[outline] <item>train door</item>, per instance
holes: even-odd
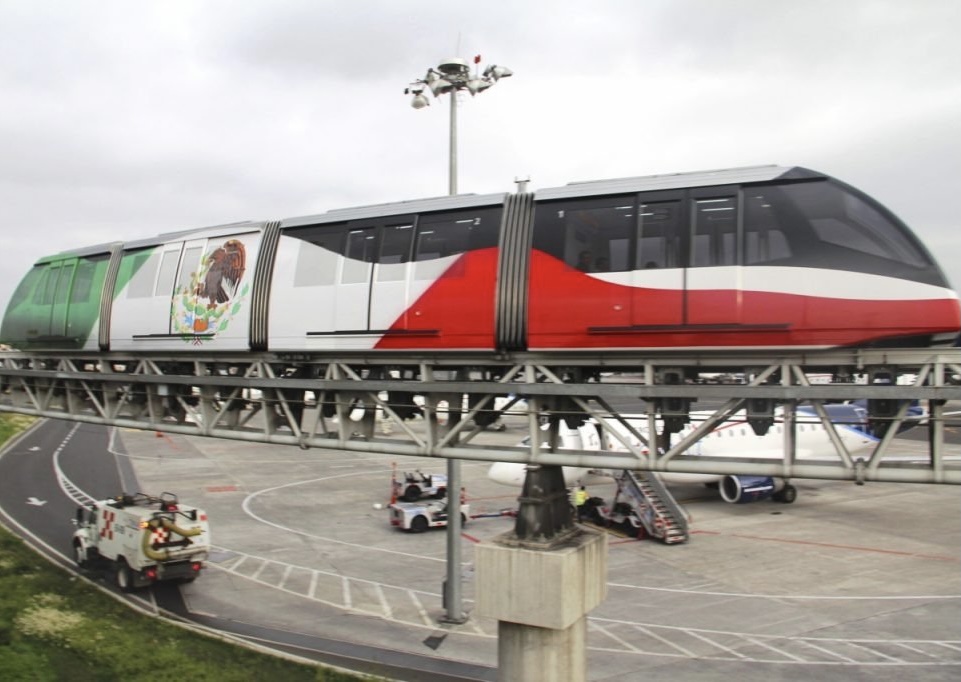
[[[366,332],[369,328],[369,319],[371,284],[371,277],[377,254],[377,227],[353,227],[348,230],[339,286],[336,290],[336,306],[334,314],[334,330],[338,332]]]
[[[684,323],[684,263],[682,257],[683,229],[683,204],[681,192],[661,192],[642,195],[639,203],[633,277],[632,325],[639,328],[663,326],[674,327]]]
[[[49,337],[66,337],[68,332],[68,310],[71,285],[76,267],[77,259],[63,261],[54,267],[51,273],[51,278],[48,283],[54,286],[51,301],[52,305],[50,314]]]
[[[741,323],[741,273],[738,264],[738,224],[739,204],[737,190],[728,187],[693,189],[689,201],[689,233],[688,266],[685,272],[685,295],[686,325],[735,325]]]
[[[179,310],[197,306],[195,295],[199,282],[199,272],[202,258],[208,239],[202,238],[179,243],[169,244],[164,247],[157,287],[157,295],[166,296],[170,309],[167,317],[169,326],[168,333],[203,333],[207,329],[200,329],[198,322],[202,317],[196,315],[196,309],[187,321],[180,319]],[[178,306],[178,297],[184,305]]]
[[[383,225],[380,229],[379,253],[372,273],[369,328],[372,331],[385,331],[393,327],[407,329],[406,315],[409,305],[411,265],[411,243],[414,230],[413,220],[403,219]]]

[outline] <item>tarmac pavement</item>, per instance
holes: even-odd
[[[691,516],[689,542],[672,546],[611,535],[607,600],[589,615],[589,680],[712,680],[733,676],[740,680],[850,680],[956,680],[961,669],[961,496],[956,486],[869,483],[861,488],[849,482],[794,480],[799,493],[796,503],[723,504],[716,492],[698,486],[671,489]],[[445,473],[445,460],[287,447],[124,430],[119,435],[143,493],[169,492],[208,511],[215,550],[204,576],[182,589],[191,612],[381,648],[384,653],[405,652],[490,667],[497,666],[497,622],[473,616],[463,625],[441,624],[446,531],[407,534],[388,525],[388,504],[392,469]],[[462,473],[473,515],[514,508],[519,491],[487,480],[487,464],[464,461]],[[463,530],[463,597],[468,615],[473,607],[473,546],[512,528],[512,517],[471,518]],[[520,424],[487,436],[513,445],[526,434]],[[924,444],[899,439],[897,454],[920,453]],[[589,487],[589,494],[611,498],[614,483]],[[960,454],[961,445],[951,444],[949,454]]]

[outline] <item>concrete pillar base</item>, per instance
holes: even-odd
[[[498,680],[549,680],[556,682],[585,680],[586,676],[586,614],[606,598],[607,552],[607,534],[578,525],[573,534],[565,536],[561,542],[539,546],[534,543],[520,542],[512,532],[475,546],[476,610],[479,615],[499,620]]]
[[[560,680],[583,680],[586,675],[586,639],[587,617],[583,616],[570,627],[559,630],[499,621],[498,626],[498,682],[521,680],[527,682],[556,682]]]

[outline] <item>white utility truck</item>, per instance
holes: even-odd
[[[414,502],[424,497],[431,497],[437,499],[445,497],[447,492],[447,476],[442,474],[425,474],[418,470],[412,473],[408,472],[404,473],[404,480],[401,498],[407,502]]]
[[[448,520],[448,499],[444,499],[421,502],[398,502],[389,505],[391,525],[416,533],[421,532],[433,527],[446,527]],[[460,505],[462,525],[466,523],[470,513],[469,504],[463,503]]]
[[[159,498],[137,493],[91,503],[87,508],[78,508],[74,523],[77,528],[72,538],[76,563],[83,568],[104,568],[111,571],[119,588],[126,592],[160,581],[176,580],[182,582],[193,581],[204,567],[210,548],[210,536],[206,512],[179,502],[175,494],[164,492]]]

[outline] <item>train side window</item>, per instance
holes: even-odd
[[[823,267],[827,261],[843,262],[845,268],[888,275],[893,267],[901,272],[904,267],[924,268],[929,265],[927,257],[904,225],[894,217],[855,190],[826,180],[813,182],[790,183],[764,189],[764,197],[775,213],[791,246],[791,264]]]
[[[414,278],[418,280],[430,280],[435,279],[446,272],[448,276],[459,276],[460,271],[448,269],[450,262],[439,260],[474,250],[495,247],[497,243],[500,219],[502,211],[498,208],[468,209],[454,212],[421,216],[418,225],[414,258],[416,262]]]
[[[42,269],[39,282],[34,292],[33,299],[33,304],[43,305],[52,303],[52,286],[55,286],[56,277],[59,273],[59,268],[55,268],[49,265],[37,266]],[[46,300],[48,288],[50,292],[50,301]],[[50,284],[52,278],[54,285]]]
[[[43,279],[43,275],[46,270],[46,265],[35,265],[21,281],[14,292],[10,300],[9,307],[12,308],[21,303],[26,302],[32,291],[35,295],[41,289],[36,285]]]
[[[538,206],[535,217],[534,248],[547,252],[573,268],[589,272],[626,271],[632,268],[632,242],[638,216],[634,196],[618,196],[598,199],[551,203]]]
[[[787,261],[793,256],[783,223],[786,219],[785,215],[777,210],[779,203],[776,192],[765,189],[746,189],[744,197],[745,216],[744,221],[745,251],[745,264],[754,265],[774,261]]]
[[[330,226],[324,225],[290,231],[289,235],[303,241],[299,246],[294,275],[294,287],[326,286],[335,284],[338,261],[343,250],[346,231],[342,225]]]
[[[147,298],[153,295],[155,280],[160,259],[156,251],[145,250],[125,257],[132,259],[131,268],[133,273],[128,286],[128,298]]]
[[[177,268],[180,260],[180,249],[173,251],[167,251],[163,253],[159,270],[159,274],[154,294],[155,296],[162,295],[171,295],[177,272]]]
[[[74,282],[70,298],[70,303],[80,303],[89,301],[93,288],[93,281],[96,274],[98,263],[106,261],[106,256],[97,258],[82,259],[78,262],[74,278]]]
[[[176,291],[179,292],[189,289],[191,285],[198,273],[203,252],[203,247],[199,246],[193,246],[185,249],[183,257],[180,263],[179,275],[177,279]]]
[[[693,202],[694,220],[691,249],[691,266],[696,267],[736,265],[737,203],[735,197],[695,199]]]
[[[382,228],[380,254],[377,261],[380,266],[400,264],[408,262],[410,258],[410,251],[413,229],[413,224],[392,225]],[[378,267],[376,280],[381,281],[397,281],[404,279],[404,270],[400,268]]]
[[[905,230],[901,229],[879,211],[856,195],[827,182],[803,184],[796,188],[794,193],[804,205],[811,219],[811,224],[821,240],[826,242],[874,256],[918,267],[927,266],[927,260],[907,237]]]
[[[376,243],[376,230],[371,228],[348,231],[345,249],[345,259],[340,283],[347,284],[352,284],[368,282],[371,264],[375,262],[377,254]]]
[[[74,264],[66,265],[60,267],[60,273],[54,297],[54,302],[58,304],[63,304],[68,301],[71,283],[73,278],[74,268]]]
[[[675,201],[668,202],[658,202],[642,203],[640,209],[640,231],[637,243],[636,264],[639,269],[671,268],[678,267],[679,202]]]

